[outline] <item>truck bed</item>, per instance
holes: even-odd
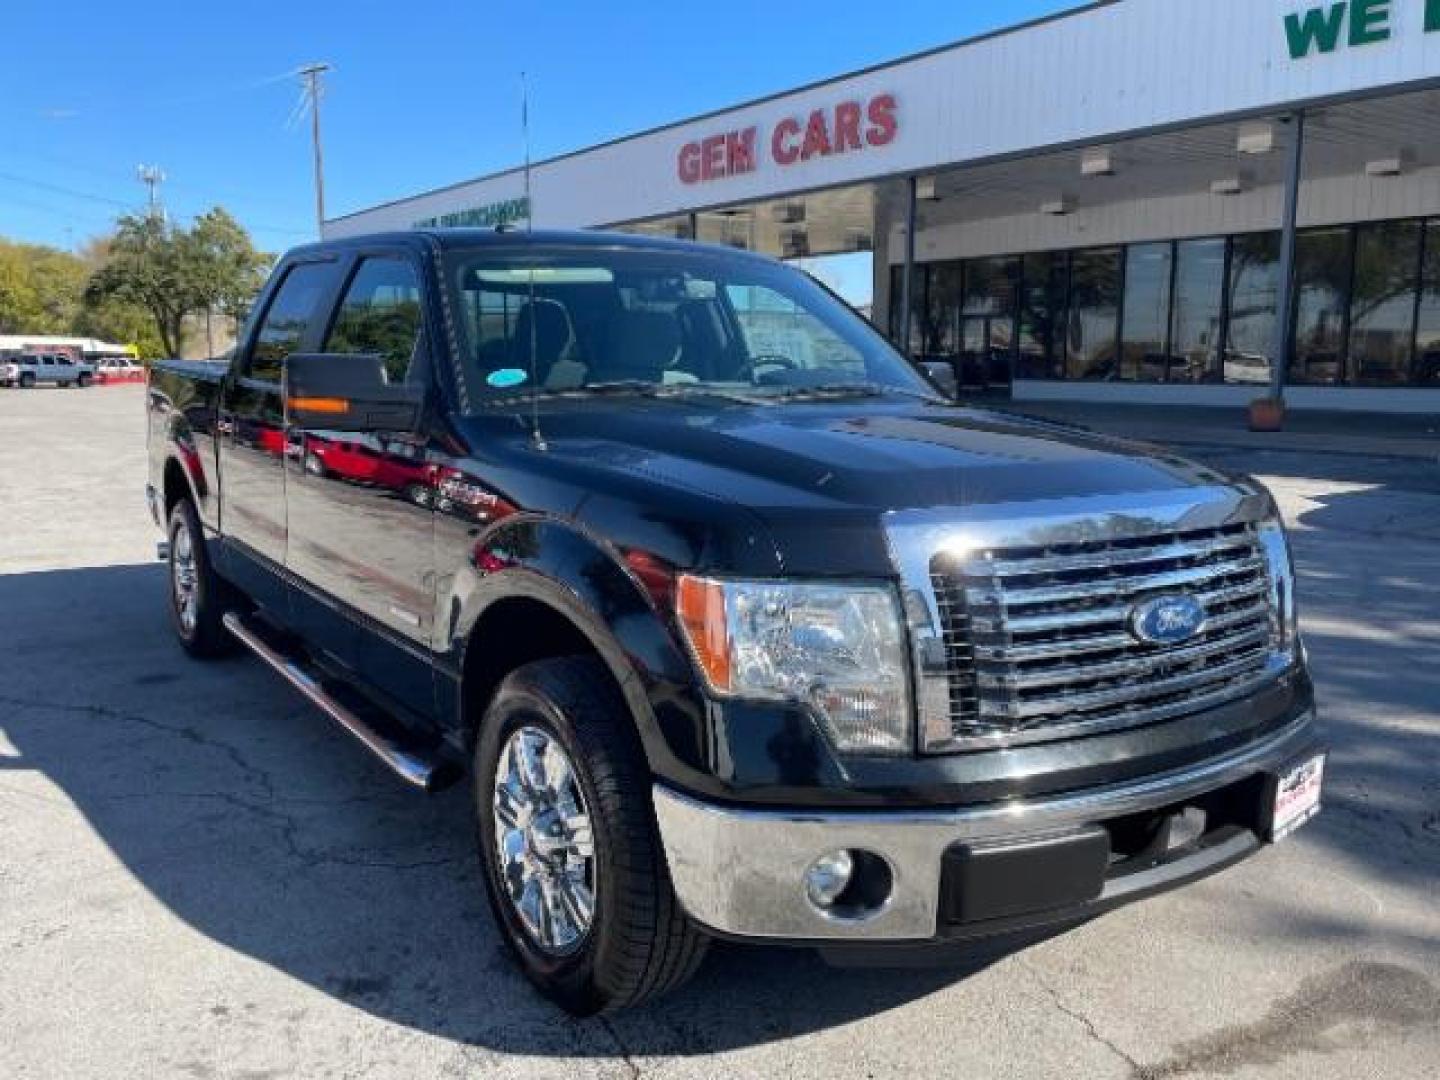
[[[152,382],[156,380],[158,373],[164,373],[179,376],[183,378],[198,381],[218,383],[228,369],[228,360],[224,359],[188,360],[169,359],[156,361],[151,364]]]

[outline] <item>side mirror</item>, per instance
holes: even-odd
[[[929,379],[938,386],[947,397],[953,399],[957,397],[959,392],[959,385],[953,364],[949,361],[927,360],[920,362],[920,366]]]
[[[285,402],[290,423],[301,427],[350,432],[410,431],[417,427],[424,396],[420,386],[390,384],[380,355],[338,354],[292,354],[286,358],[284,369]]]

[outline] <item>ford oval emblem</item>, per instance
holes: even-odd
[[[1130,613],[1129,621],[1131,632],[1138,640],[1149,644],[1176,645],[1192,639],[1203,630],[1208,615],[1201,603],[1193,597],[1185,595],[1163,595],[1137,604]]]

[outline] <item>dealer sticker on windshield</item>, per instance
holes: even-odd
[[[1316,815],[1320,810],[1323,775],[1327,756],[1319,754],[1292,767],[1276,777],[1271,823],[1271,840],[1278,843]]]

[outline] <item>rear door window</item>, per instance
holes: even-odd
[[[331,294],[339,268],[332,262],[298,264],[290,268],[266,310],[244,370],[247,377],[279,384],[284,358],[300,350],[314,337],[313,331],[322,303]]]

